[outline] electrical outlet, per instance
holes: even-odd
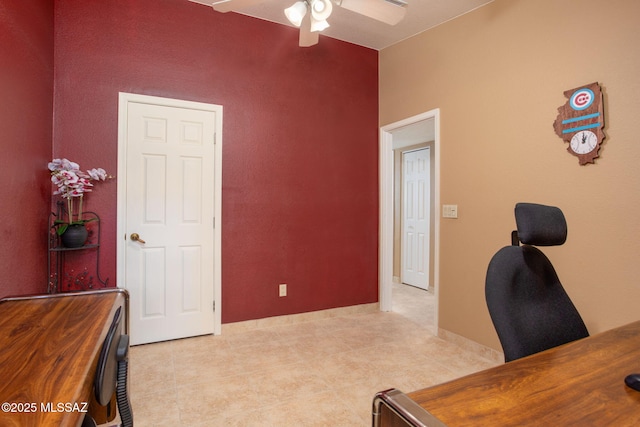
[[[287,284],[280,284],[279,287],[279,297],[283,297],[287,296]]]

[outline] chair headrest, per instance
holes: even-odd
[[[567,225],[566,220],[562,212],[558,207],[529,203],[517,203],[515,207],[515,215],[518,237],[521,242],[528,245],[545,246],[561,245],[566,241],[567,233]]]

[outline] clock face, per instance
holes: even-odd
[[[589,153],[597,148],[598,142],[598,138],[593,132],[589,131],[580,131],[575,134],[572,138],[570,142],[570,147],[573,152],[577,154],[585,154]]]

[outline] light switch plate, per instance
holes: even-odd
[[[458,206],[456,205],[443,205],[442,210],[442,217],[445,218],[458,218]]]

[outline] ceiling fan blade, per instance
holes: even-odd
[[[403,0],[336,0],[336,4],[344,8],[390,25],[395,25],[403,19],[406,13],[407,3]]]
[[[303,19],[300,27],[299,36],[299,47],[309,47],[317,44],[319,40],[319,32],[311,32],[311,14],[307,13]]]
[[[225,13],[231,11],[239,10],[243,8],[248,7],[261,2],[262,0],[189,0],[189,1],[210,6],[212,6],[214,10]]]

